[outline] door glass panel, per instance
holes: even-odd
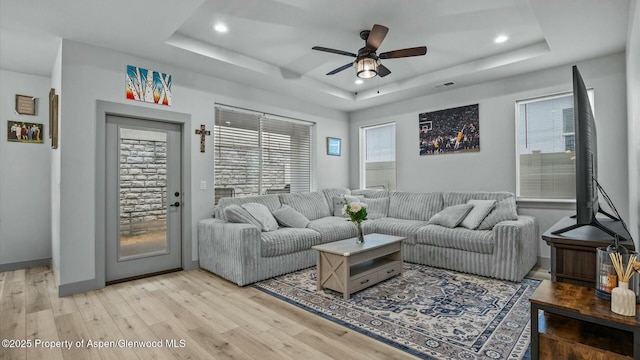
[[[167,136],[166,132],[141,130],[121,127],[119,134],[119,148],[120,152],[119,169],[119,234],[118,261],[155,255],[168,252],[166,215],[167,211],[166,201],[167,145]]]

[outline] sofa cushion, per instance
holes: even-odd
[[[319,191],[324,195],[324,196],[327,203],[333,212],[333,210],[334,210],[332,206],[334,197],[339,197],[343,195],[351,195],[351,193],[350,189],[346,188],[330,188],[328,189],[323,189]]]
[[[386,198],[372,198],[360,200],[367,204],[367,219],[378,219],[383,218],[388,216],[389,204],[390,200],[387,196]]]
[[[274,211],[273,216],[277,219],[278,223],[285,227],[304,228],[308,225],[310,221],[303,215],[294,209],[287,205],[283,205],[281,208]]]
[[[320,233],[321,237],[321,243],[333,242],[334,241],[341,240],[357,236],[357,229],[356,225],[347,219],[340,217],[326,217],[311,221],[307,228],[312,229]]]
[[[446,207],[454,205],[465,204],[471,199],[484,200],[494,200],[499,201],[510,197],[514,197],[514,194],[509,192],[445,192],[442,194],[443,198],[443,206]]]
[[[232,204],[224,208],[224,215],[227,221],[233,223],[245,223],[253,225],[262,231],[262,224],[257,220],[245,209],[240,206],[235,204]]]
[[[363,229],[365,233],[380,233],[389,235],[402,236],[408,238],[402,243],[407,244],[416,244],[416,234],[418,229],[428,224],[426,221],[400,219],[387,217],[388,218],[383,218],[363,224]]]
[[[212,217],[218,219],[223,220],[225,219],[224,212],[224,208],[218,205],[217,204],[214,208],[214,212]]]
[[[264,257],[268,257],[277,256],[310,249],[313,246],[320,242],[320,234],[314,230],[297,228],[281,228],[275,231],[261,233],[261,255]]]
[[[224,209],[231,204],[240,205],[247,203],[257,203],[265,205],[269,210],[271,212],[281,207],[281,203],[278,195],[259,195],[261,196],[238,197],[227,197],[219,199],[218,205],[222,211],[216,213],[217,216],[219,214],[224,215]],[[221,220],[226,220],[225,218],[221,218]]]
[[[261,225],[262,231],[273,231],[279,229],[278,223],[269,210],[265,205],[257,203],[247,203],[240,206],[249,212]]]
[[[351,195],[358,196],[363,196],[368,199],[371,198],[388,198],[390,193],[388,190],[383,190],[363,189],[359,189],[357,190],[353,190],[351,191]]]
[[[473,199],[468,201],[468,204],[472,204],[473,206],[472,210],[468,214],[462,221],[459,226],[471,229],[476,229],[484,219],[495,206],[496,200],[479,200]]]
[[[388,217],[407,220],[411,220],[428,221],[431,217],[444,208],[443,205],[442,193],[437,192],[431,193],[394,192],[390,193],[390,200]]]
[[[341,196],[336,196],[332,198],[332,204],[333,216],[337,217],[341,217],[348,218],[348,214],[342,212],[345,204],[353,202],[363,202],[365,197],[361,197],[349,195],[339,195]]]
[[[428,224],[440,225],[449,228],[453,228],[458,226],[465,218],[475,205],[467,204],[456,205],[447,207],[433,216],[428,222]]]
[[[514,197],[510,197],[497,202],[495,208],[487,215],[478,228],[480,230],[491,230],[498,223],[502,221],[509,220],[517,220],[518,218],[516,202]]]
[[[437,225],[428,225],[417,230],[417,244],[431,245],[446,248],[450,248],[479,253],[492,254],[494,249],[494,239],[492,231],[482,230],[472,230],[459,227],[451,229]]]
[[[332,212],[323,194],[319,192],[312,192],[310,193],[301,193],[281,194],[279,195],[281,203],[290,206],[310,220],[312,221],[324,217],[331,216]]]

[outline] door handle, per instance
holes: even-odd
[[[180,207],[180,202],[176,202],[173,204],[168,205],[171,207]]]

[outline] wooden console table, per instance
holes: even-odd
[[[541,236],[551,248],[551,280],[560,281],[594,288],[596,281],[596,248],[612,245],[614,241],[611,236],[594,227],[588,226],[572,230],[560,235],[551,234],[557,230],[576,223],[575,218],[565,217],[555,224]],[[598,218],[602,224],[630,239],[630,237],[619,221]],[[619,242],[629,250],[635,250],[633,242],[629,240]]]
[[[594,359],[621,360],[640,359],[640,305],[637,305],[636,317],[629,317],[618,315],[610,311],[610,301],[604,300],[595,296],[593,289],[567,283],[544,280],[529,299],[531,306],[531,360],[544,359]]]

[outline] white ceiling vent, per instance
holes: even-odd
[[[434,88],[441,88],[450,86],[455,85],[455,82],[449,81],[451,82],[448,82],[440,84],[434,86]]]

